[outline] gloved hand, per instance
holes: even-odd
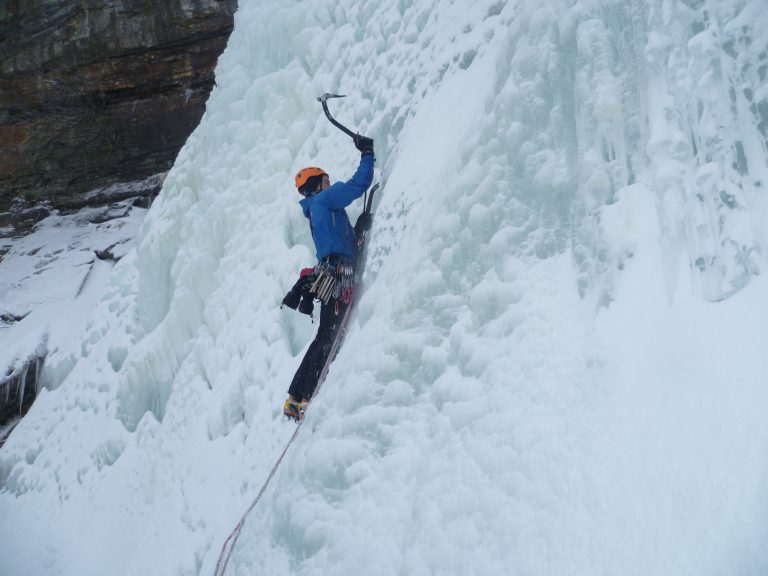
[[[371,229],[372,223],[372,216],[368,213],[364,212],[360,214],[354,228],[354,230],[357,237],[359,237],[363,231],[367,231]]]
[[[374,154],[374,143],[373,139],[363,136],[357,133],[354,137],[354,143],[356,147],[361,153],[361,155]]]
[[[303,296],[307,294],[316,277],[312,274],[304,274],[302,270],[302,275],[283,299],[281,306],[287,306],[293,309],[297,309]]]

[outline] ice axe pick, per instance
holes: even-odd
[[[335,126],[354,139],[356,138],[356,134],[333,118],[329,110],[327,102],[329,99],[346,97],[346,95],[333,94],[329,93],[325,93],[316,99],[321,103],[325,114],[331,123]]]

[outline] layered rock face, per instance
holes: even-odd
[[[119,182],[136,182],[167,170],[203,114],[206,100],[214,82],[214,68],[232,29],[237,0],[170,0],[164,3],[147,0],[9,0],[0,4],[0,189],[0,226],[20,228],[46,214],[39,204],[67,210],[107,199],[87,192]],[[158,178],[148,180],[148,187],[157,187]]]

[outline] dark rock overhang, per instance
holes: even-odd
[[[232,30],[237,0],[202,0],[189,6],[180,2],[126,2],[122,0],[71,0],[52,2],[12,0],[0,9],[0,137],[3,153],[0,157],[0,213],[9,214],[21,205],[32,223],[47,214],[46,209],[73,209],[93,204],[93,198],[86,198],[88,191],[120,182],[137,181],[168,170],[184,142],[198,124],[214,81],[214,68]],[[35,208],[44,203],[45,209]]]

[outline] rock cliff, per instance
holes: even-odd
[[[147,180],[146,193],[158,187],[158,179],[148,177],[168,170],[186,139],[199,122],[214,81],[214,68],[232,29],[237,0],[171,0],[162,3],[145,0],[9,0],[0,5],[0,142],[0,227],[20,229],[44,216],[48,207],[66,210],[108,200],[107,195],[87,194],[97,188],[115,190],[115,183]]]

